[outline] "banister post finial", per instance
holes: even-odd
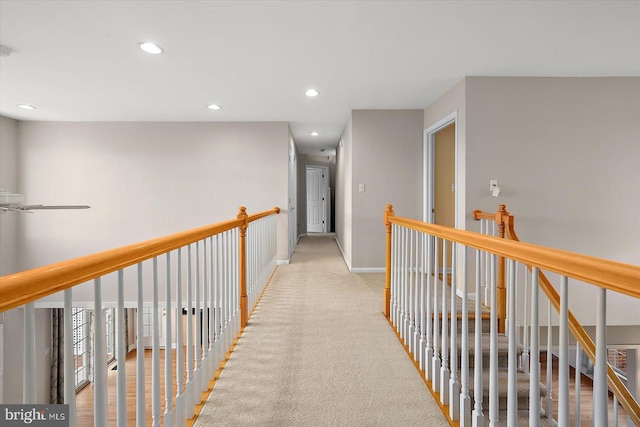
[[[246,283],[246,236],[248,225],[248,217],[245,206],[241,206],[238,213],[237,218],[243,221],[239,227],[240,231],[239,236],[239,275],[240,309],[240,319],[242,329],[246,326],[248,319],[248,301]]]
[[[391,255],[392,229],[392,225],[389,219],[394,216],[393,205],[388,204],[384,213],[384,221],[386,228],[386,267],[384,295],[384,313],[385,317],[390,318],[391,281]]]

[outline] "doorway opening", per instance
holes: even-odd
[[[426,129],[424,133],[424,194],[423,221],[463,229],[465,225],[464,211],[465,207],[465,198],[463,150],[458,138],[457,110]]]
[[[464,158],[463,149],[458,139],[457,110],[426,129],[424,133],[424,196],[423,221],[456,228],[465,229],[465,216]],[[442,263],[445,257],[448,272],[448,276],[454,267],[460,265],[460,255],[454,260],[452,256],[452,247],[448,246],[446,255],[440,247],[436,262]],[[446,280],[450,283],[451,276]]]
[[[325,233],[330,231],[330,199],[329,176],[329,171],[327,166],[319,166],[307,165],[306,170],[307,216],[307,233]]]

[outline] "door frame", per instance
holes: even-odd
[[[466,192],[465,183],[465,174],[464,147],[458,136],[459,129],[458,122],[458,111],[455,110],[424,130],[423,145],[424,164],[423,171],[423,221],[429,223],[433,223],[434,193],[434,188],[435,134],[442,129],[452,124],[456,124],[455,131],[455,223],[455,228],[461,229],[465,229],[465,196]]]
[[[322,233],[326,233],[329,232],[327,228],[330,220],[328,217],[331,207],[329,196],[329,167],[326,165],[320,165],[307,164],[305,167],[305,213],[307,233],[308,233],[308,218],[306,214],[308,212],[307,205],[308,198],[307,191],[307,174],[308,170],[313,169],[321,169],[324,175],[323,182],[323,208],[322,210],[324,218],[323,219],[323,229]]]

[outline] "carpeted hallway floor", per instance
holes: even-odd
[[[302,237],[289,265],[279,267],[194,426],[448,426],[445,419],[382,313],[383,274],[351,274],[347,269],[332,234]]]

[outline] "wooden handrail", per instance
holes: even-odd
[[[268,216],[274,214],[278,214],[280,213],[280,209],[279,207],[275,207],[272,209],[268,210],[250,215],[248,217],[248,222],[250,223],[257,220]]]
[[[0,313],[56,293],[88,281],[152,258],[211,236],[239,227],[244,223],[244,219],[233,219],[166,236],[60,262],[0,277]],[[249,216],[247,222],[254,221],[280,211],[278,207]]]
[[[633,421],[635,425],[640,425],[640,405],[634,398],[610,365],[607,363],[607,369],[608,383],[609,387],[617,397],[620,403]],[[568,314],[568,323],[569,329],[581,346],[591,361],[595,364],[596,358],[596,348],[595,344],[584,328],[579,322],[573,313],[569,309]],[[473,216],[475,220],[484,219],[502,221],[507,237],[516,242],[520,241],[515,231],[514,218],[506,209],[506,205],[500,205],[498,210],[499,214],[491,214],[478,211],[473,211]],[[540,270],[538,275],[539,279],[539,284],[545,294],[558,313],[560,310],[560,296],[548,279],[544,273]],[[526,264],[530,272],[532,272],[532,264]],[[636,282],[639,289],[640,287],[640,282]],[[640,289],[636,290],[640,293]]]
[[[640,267],[634,265],[621,263],[523,242],[515,242],[470,231],[460,230],[434,224],[428,224],[416,220],[394,216],[389,218],[389,222],[459,243],[491,253],[527,264],[533,264],[543,269],[637,298],[640,298]]]

